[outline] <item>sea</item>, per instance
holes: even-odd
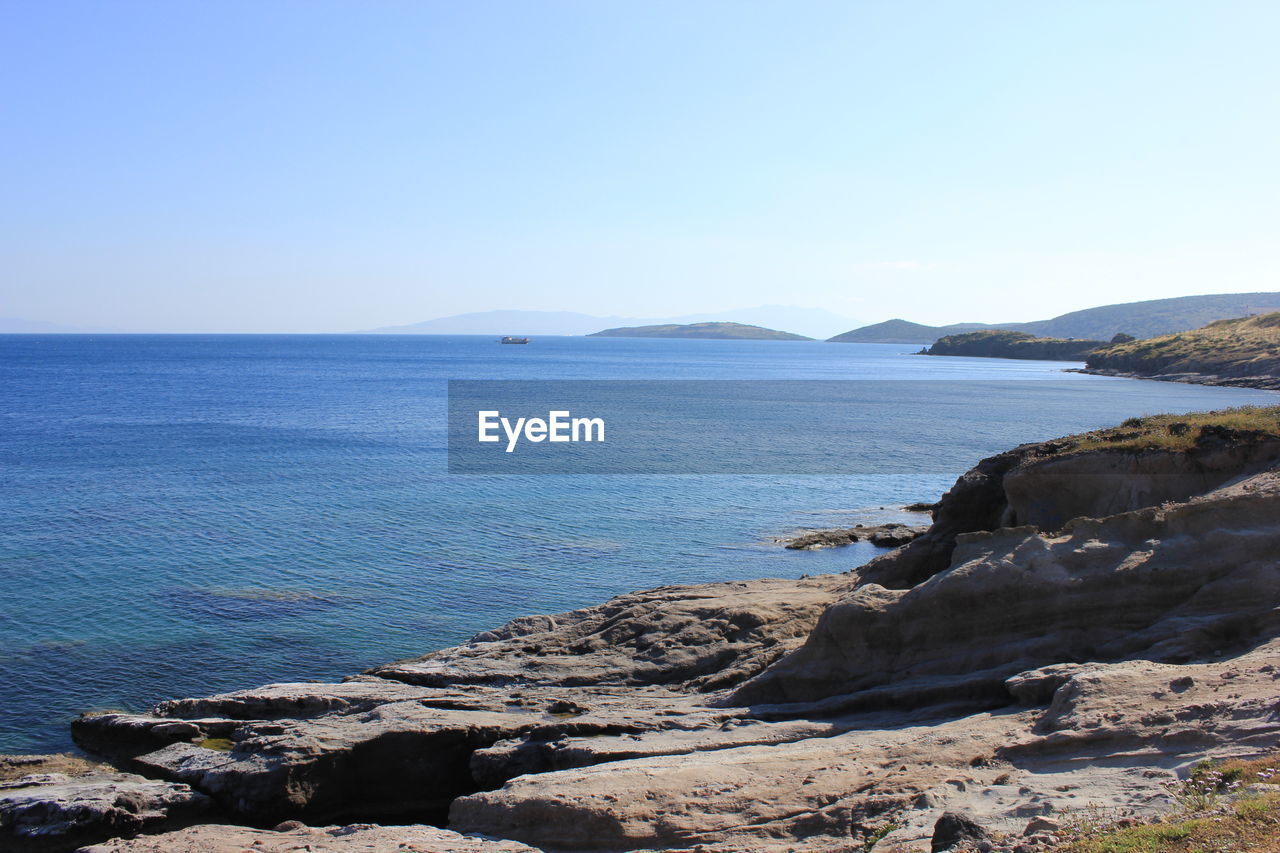
[[[0,335],[0,753],[69,750],[68,721],[83,710],[144,710],[159,700],[239,689],[277,681],[328,680],[457,643],[518,615],[565,612],[635,588],[846,571],[883,552],[867,544],[815,551],[787,551],[775,540],[804,528],[927,519],[901,509],[907,503],[936,500],[971,463],[1013,445],[1115,424],[1130,416],[1277,403],[1275,393],[1081,375],[1064,363],[919,356],[908,345],[552,337],[508,347],[486,336]],[[446,423],[448,380],[525,380],[810,380],[858,382],[860,412],[877,423],[877,453],[921,461],[892,469],[805,465],[770,473],[450,474]],[[859,437],[833,433],[810,452],[842,460]],[[954,389],[934,409],[922,408],[940,388]]]

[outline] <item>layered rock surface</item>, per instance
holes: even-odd
[[[92,767],[76,761],[22,761],[23,757],[8,757],[1,765],[13,766],[50,764],[59,765],[70,772],[38,772],[0,781],[0,850],[13,851],[67,849],[84,840],[115,835],[125,835],[194,819],[211,805],[209,798],[185,785],[152,780],[135,774],[111,772],[109,768]]]
[[[896,548],[912,541],[928,531],[928,526],[916,526],[899,523],[887,523],[874,525],[865,525],[859,524],[852,527],[806,530],[800,532],[790,537],[780,540],[788,550],[811,550],[830,547],[837,547],[865,541],[877,546]]]
[[[515,779],[500,789],[458,799],[451,810],[452,827],[463,831],[478,830],[519,839],[546,850],[663,850],[736,852],[858,850],[880,838],[875,850],[928,850],[935,823],[945,811],[963,811],[997,834],[1020,836],[1035,817],[1098,805],[1119,813],[1149,815],[1169,807],[1165,783],[1180,769],[1205,756],[1265,751],[1280,742],[1275,664],[1280,645],[1274,642],[1235,659],[1188,666],[1136,662],[1079,665],[1067,672],[1030,672],[1017,678],[1010,688],[1057,685],[1048,708],[1017,705],[998,711],[913,723],[887,715],[848,719],[851,729],[767,745],[748,745],[651,756]]]
[[[1099,519],[1076,519],[1054,534],[1028,526],[958,535],[950,568],[907,590],[864,584],[827,610],[804,646],[734,692],[733,705],[810,701],[898,685],[892,694],[880,691],[886,702],[914,705],[937,702],[941,692],[998,706],[1009,700],[1002,682],[1019,671],[1062,661],[1118,660],[1133,657],[1181,663],[1264,636],[1275,636],[1280,618],[1280,476],[1266,472],[1206,496],[1164,508],[1146,508]]]
[[[203,825],[160,835],[116,840],[84,848],[80,853],[242,853],[247,850],[256,853],[375,853],[379,851],[402,851],[406,853],[537,853],[536,849],[517,842],[463,835],[429,826],[383,826],[364,824],[316,828],[286,824],[275,830],[263,830],[231,825]]]
[[[158,778],[189,784],[215,797],[224,810],[248,820],[268,822],[292,817],[387,818],[420,815],[442,819],[451,799],[481,786],[471,769],[472,754],[505,740],[524,739],[535,745],[510,757],[517,767],[526,766],[537,746],[564,737],[617,736],[655,730],[715,729],[746,712],[709,706],[702,693],[740,683],[804,641],[824,606],[853,583],[849,576],[827,576],[790,581],[772,580],[668,588],[624,595],[598,606],[556,616],[527,617],[478,636],[466,645],[378,668],[341,684],[284,684],[212,697],[165,702],[148,715],[104,714],[83,716],[72,727],[79,744]],[[485,780],[517,775],[496,765],[491,755],[480,774]]]
[[[560,615],[521,617],[493,631],[480,633],[469,644],[370,670],[369,675],[429,686],[473,684],[532,684],[570,687],[588,685],[665,685],[685,691],[705,692],[723,688],[757,673],[803,640],[832,599],[855,585],[853,577],[827,576],[798,580],[765,580],[661,588],[619,596],[601,605]]]
[[[338,684],[287,684],[162,704],[147,715],[86,715],[73,729],[81,744],[134,770],[207,794],[230,820],[270,825],[280,819],[434,822],[547,850],[830,851],[856,849],[925,850],[943,812],[963,812],[999,832],[1019,834],[1037,816],[1094,802],[1146,813],[1166,803],[1162,782],[1201,757],[1263,750],[1280,744],[1280,643],[1280,444],[1264,436],[1218,441],[1208,432],[1188,451],[1081,449],[1070,441],[1028,445],[983,461],[943,496],[928,534],[848,575],[669,588],[626,595],[574,613],[522,618],[455,648],[381,667]],[[185,850],[204,827],[111,850]]]

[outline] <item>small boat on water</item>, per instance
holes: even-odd
[[[527,337],[523,337],[503,336],[500,340],[500,344],[528,344],[531,340]]]

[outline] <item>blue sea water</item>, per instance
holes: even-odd
[[[334,678],[457,642],[517,615],[567,610],[634,589],[660,585],[846,570],[879,553],[867,545],[813,552],[787,552],[769,540],[801,527],[901,518],[900,504],[936,498],[968,464],[923,464],[913,473],[782,476],[450,475],[446,463],[446,382],[450,379],[878,379],[874,411],[900,448],[924,454],[952,434],[977,458],[1015,444],[1110,424],[1129,416],[1276,401],[1271,393],[1063,374],[1063,363],[916,357],[907,346],[788,342],[541,338],[526,346],[500,346],[486,336],[0,336],[0,753],[68,748],[67,723],[81,709],[143,709],[158,700],[289,680]],[[981,383],[982,392],[955,396],[929,424],[907,402],[921,380]],[[1043,380],[1078,383],[1080,394],[1055,395],[1052,406],[1034,388]]]

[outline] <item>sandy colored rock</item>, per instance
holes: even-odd
[[[450,820],[453,830],[517,840],[548,851],[674,850],[707,853],[929,851],[938,818],[949,811],[975,822],[1003,847],[1048,843],[1048,825],[1065,810],[1101,804],[1114,813],[1150,815],[1170,807],[1165,783],[1202,758],[1258,754],[1280,746],[1280,680],[1280,476],[1267,468],[1267,449],[1235,437],[1220,446],[1201,441],[1194,465],[1140,451],[1127,462],[1111,450],[1073,454],[1071,440],[1027,445],[980,462],[942,499],[928,534],[848,575],[668,588],[630,594],[572,613],[521,618],[458,647],[377,668],[340,684],[287,684],[161,704],[148,715],[88,715],[74,725],[80,742],[160,778],[188,782],[241,820]]]
[[[0,783],[0,850],[54,849],[80,842],[139,832],[145,828],[193,818],[210,806],[209,798],[185,785],[150,780],[134,774],[110,772],[106,769],[94,769],[71,777],[63,773],[36,773]]]
[[[725,688],[756,674],[804,639],[825,607],[854,584],[847,575],[824,575],[796,580],[771,579],[661,588],[618,596],[601,605],[554,616],[522,617],[494,630],[481,633],[467,644],[369,670],[370,675],[428,686],[531,684],[569,686],[600,685],[663,685],[682,690],[707,691]]]
[[[424,826],[383,826],[356,824],[347,826],[314,828],[303,826],[283,832],[226,825],[204,825],[159,835],[107,842],[82,849],[79,853],[245,853],[297,853],[304,850],[313,853],[379,853],[383,851],[401,851],[405,853],[539,853],[535,849],[516,842],[465,836],[445,830]]]
[[[746,705],[808,701],[893,685],[899,690],[887,700],[909,706],[937,702],[940,690],[996,708],[1010,699],[1003,681],[1019,671],[1070,660],[1118,660],[1135,657],[1183,663],[1252,639],[1280,633],[1280,560],[1280,476],[1267,472],[1181,504],[1122,513],[1102,519],[1075,519],[1056,534],[1025,527],[959,535],[950,567],[909,589],[889,589],[873,583],[859,587],[825,612],[804,646],[734,692],[732,703]]]
[[[911,542],[928,531],[929,525],[912,526],[900,523],[887,523],[872,525],[856,525],[852,527],[804,530],[790,537],[778,540],[789,550],[814,550],[823,548],[843,546],[863,541],[869,542],[879,547],[896,548]]]
[[[66,753],[36,755],[0,755],[0,782],[9,782],[25,776],[40,774],[58,773],[68,777],[81,776],[96,771],[107,769],[99,763]]]
[[[890,715],[849,719],[842,733],[762,745],[729,745],[681,754],[654,755],[587,767],[518,777],[497,790],[460,798],[450,810],[452,829],[483,831],[558,850],[846,851],[894,824],[879,849],[929,850],[936,820],[947,810],[962,813],[996,833],[1020,837],[1032,818],[1100,805],[1115,813],[1154,815],[1172,806],[1163,783],[1205,757],[1256,754],[1280,746],[1280,719],[1274,714],[1280,692],[1273,664],[1280,655],[1280,640],[1233,658],[1189,666],[1136,662],[1084,665],[1062,685],[1049,708],[1011,709],[899,727]],[[1171,679],[1190,672],[1196,685],[1180,692],[1169,689]]]
[[[842,575],[792,580],[769,580],[666,588],[621,596],[598,606],[555,616],[528,617],[483,634],[462,646],[381,668],[340,684],[279,684],[217,696],[164,702],[148,714],[95,714],[75,720],[73,731],[81,746],[122,761],[148,775],[189,784],[209,794],[229,813],[262,822],[301,817],[315,819],[396,818],[407,813],[443,817],[450,800],[482,786],[472,771],[472,755],[502,741],[525,740],[533,744],[662,730],[713,730],[748,713],[745,709],[709,707],[702,692],[742,681],[802,642],[824,607],[852,585],[852,576]],[[535,747],[475,764],[484,780],[508,778],[527,767]]]
[[[745,712],[739,709],[707,709],[684,696],[659,688],[585,688],[570,694],[578,713],[555,712],[570,695],[562,688],[499,689],[473,686],[459,691],[411,687],[395,682],[374,680],[386,685],[388,702],[352,713],[333,712],[309,718],[236,721],[226,750],[181,741],[132,757],[130,765],[151,776],[187,783],[213,796],[226,811],[260,822],[319,817],[397,818],[404,814],[441,815],[454,797],[477,788],[469,770],[472,753],[501,740],[524,736],[550,740],[565,735],[612,735],[664,727],[715,727]],[[326,684],[288,684],[253,690],[248,700],[257,705],[269,693],[323,693]],[[109,739],[117,721],[107,716],[83,723],[103,726],[93,734],[98,743]],[[220,707],[234,710],[235,693],[213,698]],[[226,725],[227,720],[200,718],[201,725]],[[138,722],[129,718],[124,723],[132,733]]]

